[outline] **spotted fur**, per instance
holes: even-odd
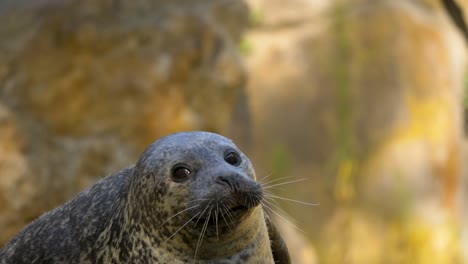
[[[253,168],[249,160],[230,140],[216,134],[205,132],[189,132],[169,135],[155,142],[147,148],[135,165],[104,178],[65,204],[45,214],[27,226],[0,250],[0,264],[19,263],[273,263],[274,261],[263,210],[259,203],[262,198],[262,191],[258,190]],[[171,177],[172,170],[179,164],[190,167],[191,174],[185,182],[175,182]],[[241,164],[236,166],[226,163],[222,156],[229,150],[240,154]],[[238,204],[242,205],[245,210],[238,216],[228,210]],[[219,181],[219,175],[237,179],[232,184]],[[225,211],[215,210],[215,206],[219,208],[224,205]],[[203,233],[203,225],[207,226]]]

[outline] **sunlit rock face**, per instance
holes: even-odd
[[[252,104],[252,116],[258,155],[269,170],[284,176],[310,179],[295,190],[296,197],[320,202],[320,207],[305,210],[299,206],[290,207],[300,222],[307,222],[308,235],[316,244],[320,262],[328,263],[452,263],[460,259],[461,224],[464,220],[461,195],[464,157],[463,146],[462,107],[466,60],[466,42],[443,8],[442,1],[323,1],[317,0],[277,1],[250,0],[255,26],[247,36],[248,52],[246,59],[250,72],[248,91]],[[457,1],[467,11],[465,1]],[[291,16],[293,8],[298,16]]]
[[[86,0],[82,1],[36,1],[22,0],[18,1],[1,1],[0,7],[0,116],[0,245],[27,223],[43,212],[66,200],[98,178],[134,162],[143,148],[158,137],[174,131],[187,130],[209,130],[235,137],[233,130],[240,132],[239,126],[232,126],[233,118],[243,121],[245,117],[246,98],[243,91],[246,75],[237,51],[237,43],[247,23],[248,8],[242,1],[191,1],[187,0],[127,1]]]

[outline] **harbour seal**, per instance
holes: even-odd
[[[284,241],[262,209],[263,190],[257,182],[253,168],[248,158],[227,138],[210,132],[182,132],[163,137],[149,146],[134,165],[101,180],[63,205],[43,215],[27,226],[0,250],[0,263],[174,263],[290,263],[289,256]]]

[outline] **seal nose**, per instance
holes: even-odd
[[[239,192],[248,192],[252,191],[256,189],[256,182],[252,180],[246,179],[240,175],[234,174],[232,175],[222,175],[218,176],[216,181],[218,184],[226,186],[230,188],[232,192],[238,193]]]
[[[231,207],[235,208],[240,206],[247,208],[251,208],[255,207],[261,202],[263,194],[260,185],[256,182],[237,174],[226,174],[217,176],[216,183],[223,186],[229,188],[229,192],[222,191],[226,197],[230,197],[231,203],[232,201]]]
[[[217,177],[217,181],[215,181],[219,184],[227,186],[234,192],[239,192],[241,187],[239,181],[236,179],[240,176],[235,175],[231,175],[227,176],[222,175]]]

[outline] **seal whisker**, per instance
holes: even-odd
[[[318,206],[321,204],[317,203],[310,203],[302,201],[292,199],[276,195],[271,194],[269,193],[265,193],[265,197],[273,198],[277,199],[284,200],[301,204],[305,205],[314,206]]]
[[[272,212],[276,214],[282,218],[282,220],[286,221],[287,223],[296,228],[302,232],[304,232],[303,230],[297,227],[297,223],[296,219],[289,214],[278,206],[270,202],[264,201],[268,204],[264,204],[269,207],[267,208]]]
[[[270,180],[265,182],[259,181],[259,184],[263,185],[262,186],[273,183],[279,181],[286,179],[292,178],[292,176],[288,176],[284,177],[273,179]]]
[[[230,231],[232,231],[231,227],[227,220],[226,220],[225,216],[224,216],[227,211],[228,210],[223,210],[223,208],[221,208],[221,215],[224,220]],[[224,208],[224,205],[223,206]]]
[[[190,203],[198,201],[206,201],[210,199],[204,198],[200,199],[196,199],[188,201],[188,203]]]
[[[170,220],[178,215],[180,215],[182,213],[194,208],[199,206],[199,204],[198,204],[196,205],[195,205],[191,207],[185,209],[175,214],[167,219],[162,223],[159,225],[159,229],[161,227]]]
[[[201,219],[209,207],[211,202],[214,200],[212,198],[207,204],[205,208],[201,213],[194,225],[195,226],[197,225],[200,219],[200,217]]]
[[[299,182],[304,181],[309,179],[306,178],[303,178],[299,179],[283,182],[270,185],[265,184],[263,185],[262,186],[263,189],[267,189],[278,186],[289,184],[297,182]]]
[[[232,215],[231,209],[229,208],[225,205],[226,213],[226,214],[230,220],[232,224],[233,222],[234,224],[234,219]]]
[[[216,203],[215,221],[216,227],[216,234],[217,240],[219,240],[218,225],[218,221],[219,207],[219,203]]]
[[[277,210],[287,216],[292,220],[291,221],[296,224],[297,222],[295,218],[293,217],[279,206],[274,198],[266,196],[264,202],[267,203],[273,210],[273,208]]]
[[[265,206],[262,201],[262,207],[264,207],[264,209],[267,209],[262,211],[268,215],[270,219],[273,218],[273,215],[272,215],[270,210],[267,208]]]
[[[270,178],[273,174],[273,172],[271,172],[265,175],[265,176],[260,179],[257,180],[258,183],[261,183],[265,181]]]
[[[305,233],[304,231],[295,225],[293,224],[289,221],[283,216],[271,208],[271,207],[264,203],[261,204],[266,208],[266,209],[271,211],[271,212],[275,214],[279,217],[284,221],[295,228],[304,233]]]
[[[225,205],[223,205],[224,209],[225,209],[226,215],[230,221],[232,225],[233,223],[234,225],[234,220],[231,213],[229,208]]]
[[[251,208],[260,204],[259,200],[256,196],[252,198],[251,199]]]
[[[256,204],[261,204],[261,203],[264,198],[263,199],[264,195],[260,195],[262,196],[256,196]]]
[[[250,203],[250,207],[248,208],[253,208],[259,204],[260,204],[260,200],[258,196],[256,195],[252,195],[254,194],[249,193]]]
[[[165,243],[172,238],[176,234],[181,230],[189,223],[201,213],[198,213],[196,214],[183,225],[177,230],[168,238],[163,242]]]
[[[295,224],[297,224],[297,220],[286,211],[285,210],[281,208],[281,206],[277,204],[277,203],[274,199],[270,198],[267,198],[267,199],[263,201],[272,209],[276,209],[278,213],[282,213],[284,217],[285,216],[288,217],[289,221],[290,221]]]
[[[279,206],[275,203],[277,202],[273,200],[268,201],[268,200],[263,201],[266,202],[273,210],[273,208],[286,215],[292,219],[292,221],[294,221],[296,220],[292,217],[284,210]]]
[[[212,204],[208,212],[208,216],[205,220],[204,224],[201,231],[197,245],[194,256],[194,262],[196,261],[196,257],[200,246],[202,242],[204,235],[207,229],[208,224],[211,214],[211,210],[213,206]]]

